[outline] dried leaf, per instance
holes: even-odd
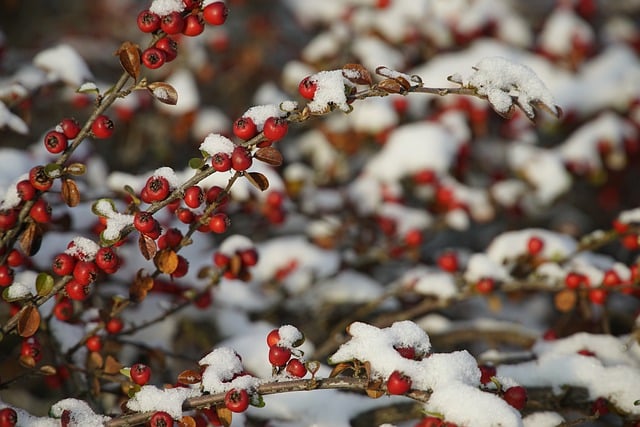
[[[367,380],[369,380],[371,377],[371,364],[369,361],[365,361],[363,365],[363,369],[364,368]]]
[[[125,40],[115,53],[119,57],[120,63],[124,70],[136,81],[139,79],[141,63],[140,58],[140,50],[137,44]]]
[[[384,395],[385,395],[385,391],[382,389],[383,381],[381,380],[378,380],[370,382],[366,390],[365,390],[367,394],[370,398],[376,399]]]
[[[101,369],[104,365],[104,359],[102,356],[99,352],[91,351],[88,356],[87,363],[87,368],[90,370],[94,370]]]
[[[163,82],[154,82],[147,85],[147,87],[154,98],[161,102],[165,104],[172,105],[176,105],[178,100],[178,94],[174,87],[167,83]]]
[[[329,377],[335,377],[337,376],[344,371],[348,369],[353,369],[353,364],[345,362],[341,362],[334,366],[334,367],[329,375]]]
[[[41,231],[37,224],[33,222],[30,222],[22,233],[19,240],[20,246],[23,252],[29,256],[32,256],[36,254],[40,248],[42,240]]]
[[[61,195],[62,199],[68,207],[74,207],[78,205],[80,201],[80,193],[78,189],[77,185],[74,180],[70,179],[62,179]]]
[[[191,385],[199,383],[202,379],[202,375],[198,372],[193,370],[183,370],[178,376],[178,382],[183,383],[181,384]]]
[[[272,166],[281,166],[283,162],[283,157],[279,150],[271,146],[267,147],[260,148],[255,152],[254,157],[259,160],[264,162]]]
[[[153,288],[154,283],[153,278],[149,277],[143,270],[137,272],[136,278],[130,287],[129,292],[130,298],[132,301],[137,303],[142,301],[146,296],[149,290]]]
[[[243,266],[243,263],[241,258],[238,254],[234,254],[231,258],[229,264],[229,269],[231,273],[235,276],[238,276]]]
[[[46,273],[42,272],[37,275],[36,280],[36,289],[38,296],[47,296],[52,290],[54,286],[54,280],[52,276]]]
[[[397,94],[401,94],[405,92],[405,88],[395,79],[388,78],[381,81],[376,86],[382,90],[388,93]]]
[[[573,310],[576,305],[577,301],[577,295],[575,291],[570,289],[564,289],[556,294],[554,298],[554,303],[556,308],[561,312],[565,313]]]
[[[360,64],[344,64],[342,72],[343,76],[350,81],[356,84],[367,85],[372,85],[372,79],[370,74],[368,70]]]
[[[36,363],[35,358],[29,355],[21,355],[19,359],[19,361],[20,365],[24,367],[29,369],[33,369],[36,365]]]
[[[171,274],[175,271],[178,266],[178,254],[172,249],[168,248],[160,251],[154,256],[154,262],[157,268],[163,273],[167,274]]]
[[[120,362],[112,356],[111,355],[107,355],[105,359],[104,368],[104,373],[110,375],[115,375],[119,373],[123,366]]]
[[[179,421],[178,423],[179,427],[196,427],[196,422],[194,418],[190,416],[183,416]]]
[[[22,337],[30,337],[36,333],[40,325],[41,316],[38,310],[35,306],[28,305],[21,311],[20,316],[18,320],[17,326],[18,334]]]
[[[67,174],[75,176],[80,176],[85,174],[86,172],[86,166],[82,163],[73,163],[69,165],[64,169],[64,173]]]
[[[269,182],[266,176],[261,173],[257,172],[249,172],[244,174],[248,181],[255,187],[261,191],[265,191],[269,186]]]
[[[157,246],[155,241],[149,237],[143,234],[141,234],[139,238],[138,245],[141,253],[145,259],[149,260],[153,259],[157,251]]]
[[[54,366],[50,365],[44,365],[39,368],[39,372],[44,375],[47,376],[55,375],[57,373],[57,369]]]
[[[228,427],[231,425],[232,419],[232,412],[224,406],[217,406],[216,410],[219,420],[223,425],[223,426]]]

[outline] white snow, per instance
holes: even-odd
[[[132,398],[127,401],[126,407],[135,412],[144,412],[165,411],[175,419],[179,419],[183,417],[182,406],[185,399],[200,395],[199,390],[184,387],[180,387],[161,389],[151,385],[144,385]]]
[[[211,133],[205,137],[199,148],[203,152],[207,153],[207,155],[212,156],[218,153],[222,153],[231,154],[235,148],[235,144],[228,138],[224,136],[217,134]]]
[[[29,131],[28,127],[24,120],[10,111],[4,102],[0,101],[0,129],[7,127],[18,133],[23,134],[27,134]]]
[[[238,355],[233,349],[226,347],[221,347],[215,349],[201,359],[198,363],[204,367],[201,384],[202,390],[211,393],[211,394],[225,392],[234,388],[239,389],[251,389],[257,387],[259,379],[247,374],[243,375],[239,375],[244,369],[241,360]]]
[[[68,398],[57,402],[51,407],[50,412],[51,415],[58,418],[61,417],[64,411],[69,411],[70,418],[69,427],[101,427],[112,418],[96,414],[86,402],[78,399]],[[20,423],[22,425],[29,425]]]
[[[48,72],[48,79],[53,82],[59,80],[61,80],[67,84],[73,86],[78,87],[88,80],[93,78],[92,74],[83,58],[70,46],[66,44],[60,44],[60,45],[44,50],[35,55],[33,60],[33,64],[42,69]]]
[[[153,0],[149,8],[150,11],[159,15],[160,16],[168,15],[172,12],[182,12],[185,7],[183,0]]]
[[[329,71],[322,71],[311,76],[310,80],[316,84],[317,88],[312,101],[307,104],[312,113],[321,114],[329,111],[333,108],[338,108],[344,112],[348,112],[352,109],[347,103],[347,99],[345,93],[345,86],[349,87],[353,85],[343,76],[343,70],[333,70]]]
[[[97,243],[92,240],[82,236],[77,236],[70,242],[65,252],[66,253],[79,259],[85,261],[90,261],[94,259],[96,254],[100,247]]]

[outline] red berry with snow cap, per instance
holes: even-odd
[[[263,128],[263,132],[266,139],[271,142],[275,142],[280,140],[287,134],[288,130],[288,123],[285,118],[277,117],[269,117],[265,122]]]
[[[309,100],[313,100],[314,97],[317,90],[317,81],[312,80],[311,76],[307,76],[299,83],[298,90],[302,97]]]
[[[242,117],[233,122],[233,133],[239,138],[245,140],[249,140],[258,134],[257,127],[253,120],[249,117]]]
[[[244,411],[248,408],[249,404],[249,397],[247,391],[243,389],[232,389],[227,392],[225,396],[224,401],[226,408],[233,412],[239,413]]]
[[[397,370],[392,372],[392,373],[387,380],[387,390],[389,394],[396,395],[402,395],[408,392],[411,388],[412,383],[411,378]]]
[[[507,403],[513,407],[518,410],[522,410],[525,406],[527,401],[527,392],[525,388],[521,386],[515,386],[509,388],[505,390],[503,398]]]

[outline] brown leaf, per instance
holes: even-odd
[[[564,289],[556,294],[554,298],[554,303],[556,308],[561,312],[565,313],[571,311],[575,306],[577,302],[577,295],[575,291],[570,289]]]
[[[215,408],[219,419],[225,427],[229,427],[231,425],[232,419],[232,412],[224,406],[219,406]]]
[[[36,254],[40,248],[42,240],[42,234],[40,229],[36,223],[30,222],[22,233],[19,240],[20,246],[23,252],[27,255],[32,256]]]
[[[178,100],[178,94],[174,87],[167,83],[163,82],[154,82],[147,85],[147,87],[154,98],[161,102],[165,104],[172,105],[176,105]]]
[[[104,359],[100,353],[98,352],[91,351],[88,356],[87,363],[87,368],[90,370],[94,370],[101,369],[104,365]]]
[[[356,64],[350,63],[350,64],[344,64],[342,73],[344,77],[355,84],[368,85],[372,85],[372,79],[369,71],[360,64]]]
[[[334,367],[329,375],[329,377],[335,377],[337,376],[344,371],[348,369],[353,369],[353,365],[350,363],[345,362],[341,362],[334,366]]]
[[[107,355],[105,359],[104,368],[104,373],[110,375],[115,375],[119,373],[123,366],[120,362],[112,356],[111,355]]]
[[[157,251],[157,246],[155,241],[149,237],[143,234],[140,234],[138,245],[141,253],[145,259],[150,260],[154,257]]]
[[[175,271],[178,266],[178,254],[172,249],[168,248],[157,252],[154,258],[154,262],[157,268],[163,273],[167,274],[171,274]]]
[[[28,305],[21,312],[17,325],[18,334],[23,337],[29,337],[35,334],[39,327],[41,318],[40,314],[36,306]]]
[[[397,79],[388,78],[379,82],[376,86],[382,90],[388,93],[397,94],[395,93],[400,93],[400,94],[405,92],[405,88],[400,83]]]
[[[242,260],[240,256],[241,255],[235,254],[231,257],[229,264],[229,269],[231,273],[235,276],[237,276],[240,272],[243,266]]]
[[[259,160],[264,162],[272,166],[281,166],[283,162],[283,157],[279,150],[271,146],[267,147],[260,148],[255,152],[254,157]]]
[[[139,79],[141,63],[140,58],[140,50],[137,44],[125,40],[115,53],[119,57],[120,63],[124,70],[136,81]]]
[[[54,366],[50,365],[44,365],[39,368],[39,372],[44,375],[47,376],[55,375],[57,373],[57,369]]]
[[[21,355],[19,359],[19,361],[20,365],[24,367],[29,369],[33,369],[36,365],[37,364],[34,357],[33,357],[29,355]]]
[[[134,281],[130,287],[129,292],[130,298],[132,301],[137,303],[142,301],[146,296],[149,290],[153,288],[154,283],[153,278],[149,277],[141,268],[138,272]]]
[[[367,395],[371,398],[377,399],[385,394],[385,391],[382,389],[383,381],[381,380],[370,381],[366,390]]]
[[[80,193],[78,189],[77,185],[74,180],[70,179],[62,179],[61,195],[62,199],[68,207],[74,207],[78,205],[80,201]]]
[[[261,191],[265,191],[269,186],[269,182],[266,176],[261,173],[257,172],[249,172],[244,174],[248,181],[255,187]]]
[[[177,379],[180,383],[188,385],[192,385],[198,383],[202,380],[202,376],[199,372],[192,370],[184,370],[179,374]]]
[[[194,418],[190,416],[183,416],[179,421],[178,423],[179,427],[196,427],[196,422]]]

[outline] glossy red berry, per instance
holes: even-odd
[[[47,223],[51,221],[51,207],[44,199],[40,198],[33,204],[29,212],[30,217],[35,221],[42,224]]]
[[[219,1],[208,4],[203,10],[203,17],[205,21],[209,24],[214,25],[220,25],[224,24],[227,18],[229,11],[224,2]]]
[[[495,366],[487,365],[480,365],[479,368],[481,373],[481,377],[480,380],[481,384],[488,384],[491,380],[491,378],[497,375],[497,370]]]
[[[85,300],[88,296],[90,291],[89,285],[83,284],[74,279],[73,279],[65,285],[65,289],[66,293],[72,300],[81,301]]]
[[[610,287],[617,286],[623,283],[620,277],[616,271],[612,270],[607,270],[604,274],[602,281],[602,285]]]
[[[434,416],[427,416],[423,418],[413,427],[443,427],[444,425],[442,419],[439,418]]]
[[[544,241],[540,238],[536,236],[533,236],[528,239],[527,244],[527,250],[529,254],[535,256],[541,253],[544,247]]]
[[[569,272],[565,277],[565,286],[569,289],[577,289],[582,286],[583,286],[587,283],[586,278],[583,274],[578,273],[574,272]]]
[[[245,140],[249,140],[258,134],[257,127],[253,120],[249,117],[242,117],[233,122],[233,133],[239,138]]]
[[[187,259],[180,255],[178,255],[178,263],[176,269],[170,274],[174,278],[178,278],[183,277],[187,274],[189,266],[189,261],[188,263]]]
[[[138,211],[134,216],[134,227],[140,232],[144,234],[150,233],[157,227],[159,227],[159,225],[151,213],[144,211]]]
[[[12,284],[14,280],[14,270],[12,269],[7,265],[2,264],[4,265],[0,265],[0,286],[4,287],[8,286]]]
[[[213,261],[216,266],[220,268],[225,268],[229,265],[230,261],[230,257],[220,252],[215,252],[213,256]]]
[[[299,83],[298,90],[302,97],[309,100],[313,100],[314,97],[317,90],[317,81],[312,80],[311,76],[307,76]]]
[[[416,352],[414,347],[400,346],[396,347],[393,348],[404,358],[411,360],[415,360],[416,358]]]
[[[92,124],[91,129],[93,134],[96,138],[101,139],[109,138],[114,133],[115,127],[114,123],[108,116],[104,115],[99,115]]]
[[[16,189],[21,200],[24,201],[28,201],[32,200],[35,196],[36,190],[29,180],[20,180],[16,185]]]
[[[451,251],[447,251],[440,255],[437,260],[438,266],[443,270],[452,273],[458,270],[458,258],[455,252]]]
[[[505,390],[503,397],[506,402],[513,407],[518,410],[522,410],[525,406],[527,401],[527,393],[525,388],[521,386],[514,386]]]
[[[15,249],[12,249],[9,253],[6,260],[7,264],[11,267],[17,267],[23,265],[25,259],[22,253]]]
[[[72,274],[76,261],[74,257],[66,253],[60,253],[54,258],[53,263],[52,269],[55,274],[62,276]]]
[[[31,337],[23,340],[21,344],[21,348],[20,352],[21,356],[29,357],[33,358],[35,362],[39,362],[43,356],[42,351],[42,347],[39,341],[35,337]]]
[[[192,14],[187,16],[184,20],[184,27],[182,31],[184,35],[192,37],[196,36],[200,34],[204,31],[204,23],[202,19],[198,14]]]
[[[120,263],[119,257],[111,247],[101,247],[97,252],[95,258],[95,262],[96,266],[106,273],[111,274],[117,271]]]
[[[81,127],[77,120],[73,118],[64,118],[59,124],[60,129],[65,136],[70,140],[75,139],[79,133],[81,129]]]
[[[151,47],[146,49],[145,49],[141,55],[141,60],[144,65],[145,66],[150,69],[156,69],[162,66],[166,61],[166,56],[165,52],[155,47]]]
[[[14,209],[5,209],[0,211],[0,230],[8,230],[12,228],[16,225],[18,218],[18,212]]]
[[[78,261],[75,265],[73,271],[73,276],[76,281],[83,285],[88,285],[94,282],[97,278],[98,272],[98,268],[95,262],[91,261]]]
[[[228,195],[225,193],[223,188],[218,186],[212,186],[207,190],[206,195],[206,199],[207,203],[213,203],[215,202],[222,206],[226,204],[228,200]]]
[[[184,192],[184,197],[183,197],[185,205],[191,208],[198,208],[204,201],[204,193],[201,187],[195,185],[187,188]]]
[[[591,408],[591,413],[598,416],[603,416],[609,413],[609,407],[607,399],[602,397],[599,397],[592,403]]]
[[[212,215],[209,221],[209,230],[215,233],[219,234],[223,233],[227,230],[231,223],[231,221],[228,215],[224,213],[217,213]]]
[[[404,239],[405,244],[410,247],[417,247],[421,245],[423,241],[423,235],[420,229],[411,229],[405,234]]]
[[[166,177],[160,176],[151,176],[147,181],[144,188],[144,198],[141,192],[141,198],[147,203],[152,203],[158,201],[162,201],[166,199],[170,193],[171,189],[170,185]]]
[[[280,342],[281,337],[280,339],[279,329],[272,329],[267,336],[267,343],[270,349],[271,348],[277,346]]]
[[[249,168],[252,164],[252,158],[251,154],[247,148],[240,146],[236,146],[233,151],[231,157],[231,163],[234,170],[239,171],[244,171]]]
[[[597,288],[595,289],[590,289],[588,292],[588,297],[590,301],[594,304],[599,305],[603,305],[606,303],[608,294],[607,295],[607,291],[601,288]]]
[[[120,318],[116,317],[113,317],[109,319],[105,325],[105,330],[110,334],[117,334],[121,332],[123,330],[124,326],[124,322]]]
[[[97,335],[93,335],[89,337],[85,343],[85,345],[89,351],[94,352],[98,352],[102,350],[103,345],[103,341],[101,337]]]
[[[211,159],[212,166],[216,171],[221,172],[225,172],[231,169],[232,165],[231,155],[221,152],[213,155]]]
[[[280,140],[287,134],[288,128],[288,123],[285,118],[275,117],[270,117],[264,122],[263,132],[266,139],[271,142],[275,142]]]
[[[146,365],[139,363],[135,363],[137,364],[132,365],[130,369],[130,376],[132,381],[136,384],[141,386],[147,384],[150,379],[152,371],[150,367]]]
[[[0,410],[0,427],[13,427],[17,425],[18,419],[17,413],[14,409],[9,407],[6,407]]]
[[[137,19],[137,23],[138,27],[142,32],[149,33],[156,31],[160,28],[160,19],[159,15],[148,10],[142,10],[138,15]]]
[[[258,260],[258,254],[255,248],[250,248],[239,251],[238,253],[244,265],[250,267],[256,265]]]
[[[47,175],[45,171],[44,166],[39,165],[32,168],[29,173],[29,181],[32,186],[37,190],[42,191],[46,191],[50,189],[53,184],[53,180]]]
[[[487,294],[492,292],[493,291],[495,287],[495,283],[494,279],[487,277],[485,277],[478,280],[475,285],[477,291],[482,294]]]
[[[411,388],[412,383],[411,379],[407,376],[396,370],[392,372],[392,373],[387,380],[387,390],[389,394],[396,395],[401,395],[407,393]]]
[[[195,217],[194,213],[190,210],[185,208],[178,208],[175,213],[179,221],[185,224],[190,224],[194,221]]]
[[[178,50],[178,45],[176,41],[168,36],[166,36],[159,39],[154,45],[155,48],[161,50],[165,55],[165,61],[170,62],[174,60],[177,56]]]
[[[244,411],[248,408],[249,404],[249,397],[247,391],[243,389],[232,389],[227,392],[225,396],[224,401],[226,408],[233,412],[239,413]]]
[[[304,377],[307,373],[307,369],[304,363],[302,363],[299,359],[293,358],[287,364],[285,369],[287,373],[294,377],[300,378]]]
[[[67,148],[68,144],[68,139],[63,133],[52,130],[47,133],[44,138],[44,145],[47,150],[51,153],[56,154],[63,152]]]
[[[69,298],[63,298],[58,301],[55,305],[53,311],[55,317],[59,320],[65,322],[69,320],[73,317],[74,312],[73,308],[73,304]]]
[[[151,417],[149,423],[149,427],[171,427],[174,425],[174,421],[170,414],[164,411],[156,411]]]
[[[270,347],[269,352],[269,361],[273,366],[280,367],[285,366],[289,360],[291,356],[291,350],[288,348],[279,346]]]
[[[176,11],[174,11],[162,17],[161,16],[160,25],[161,30],[170,35],[177,34],[182,32],[185,24],[184,19],[180,13]]]
[[[158,240],[158,245],[159,249],[172,248],[176,248],[181,242],[183,238],[183,234],[179,229],[175,228],[168,228],[165,232]]]

